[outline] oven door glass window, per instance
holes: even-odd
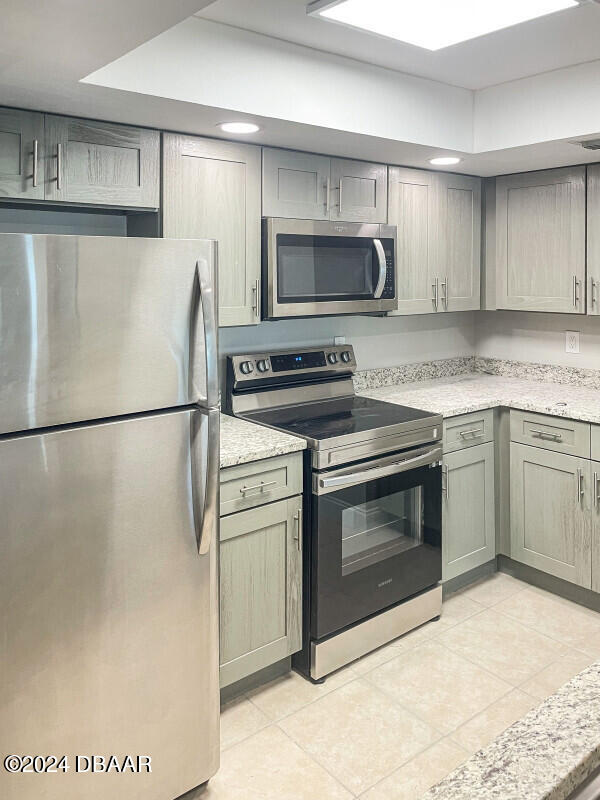
[[[433,586],[441,580],[441,466],[437,463],[356,484],[314,493],[312,497],[311,554],[311,630],[314,638],[321,639]],[[366,469],[364,464],[357,468],[360,473]]]
[[[424,536],[423,493],[421,485],[374,499],[369,499],[357,505],[342,502],[341,519],[342,554],[341,567],[342,577],[422,545]]]
[[[278,234],[277,239],[277,296],[280,303],[306,303],[373,299],[379,267],[372,239],[368,238],[314,236],[285,234]]]

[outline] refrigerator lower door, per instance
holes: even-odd
[[[199,452],[194,479],[202,484],[210,415],[201,411],[185,410],[0,441],[0,753],[21,756],[68,757],[67,772],[12,774],[0,769],[0,796],[5,800],[172,800],[204,782],[217,772],[219,757],[218,613],[216,531],[205,556],[198,553],[196,506],[192,485],[191,438]],[[121,766],[127,755],[138,769],[137,756],[151,757],[151,771],[92,771],[93,757],[103,758],[105,766],[113,754]]]
[[[217,378],[215,277],[216,247],[213,241],[53,235],[0,234],[0,434],[196,404],[214,408],[219,404]]]

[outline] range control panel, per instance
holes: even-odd
[[[295,350],[275,351],[268,353],[228,356],[229,368],[232,372],[235,385],[271,381],[275,379],[302,375],[303,379],[308,379],[312,376],[342,374],[351,374],[357,369],[353,349],[351,345],[315,347]]]

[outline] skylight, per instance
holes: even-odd
[[[578,0],[317,0],[308,5],[307,12],[312,15],[432,50],[437,50],[533,19],[579,5]]]

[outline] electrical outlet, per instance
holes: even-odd
[[[580,333],[575,331],[566,331],[566,352],[576,354],[580,353]]]
[[[334,338],[334,345],[339,346],[346,344],[346,337],[344,336],[337,336],[335,337]]]

